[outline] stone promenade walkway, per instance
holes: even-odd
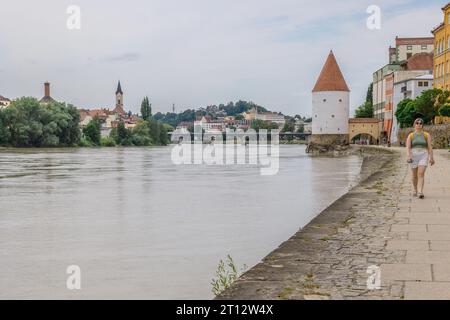
[[[403,289],[403,299],[450,299],[450,152],[443,150],[434,150],[436,165],[427,169],[424,192],[425,196],[423,200],[413,197],[409,171],[401,187],[397,213],[395,215],[395,222],[390,229],[391,239],[387,241],[386,250],[405,253],[405,258],[401,263],[385,264],[381,266],[382,283],[398,283]],[[403,151],[402,158],[406,159]]]
[[[382,148],[370,148],[363,151],[369,155],[362,170],[371,176],[325,210],[306,226],[268,255],[258,264],[245,273],[227,290],[216,298],[224,299],[450,299],[450,152],[443,150],[434,150],[436,165],[427,169],[424,200],[412,197],[411,173],[406,161],[406,150],[402,148],[388,148],[395,153],[388,156]],[[368,288],[368,270],[372,265],[379,269],[381,277],[381,285],[378,289]]]

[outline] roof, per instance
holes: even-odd
[[[0,101],[11,101],[11,100],[1,95],[0,96]]]
[[[450,5],[450,2],[448,3],[443,7],[441,8],[444,12]]]
[[[52,97],[48,96],[44,96],[39,102],[40,103],[49,103],[56,102]]]
[[[402,63],[402,66],[406,68],[406,70],[433,70],[433,54],[432,52],[428,53],[424,52],[420,52],[422,53],[417,53],[410,57],[409,59]]]
[[[432,30],[431,29],[431,33],[435,33],[436,32],[442,28],[444,27],[444,23],[442,23],[436,27]]]
[[[427,74],[423,75],[415,77],[415,79],[424,80],[433,80],[434,78],[433,74]]]
[[[118,86],[116,92],[116,94],[121,93],[119,94],[123,94],[121,87],[120,81],[119,79]]]
[[[434,37],[420,37],[406,38],[402,38],[396,37],[396,45],[433,45],[434,43]]]
[[[382,121],[382,120],[375,118],[349,118],[349,123],[378,123]]]
[[[312,91],[312,92],[327,91],[350,91],[348,87],[341,71],[334,55],[331,50],[316,83]]]

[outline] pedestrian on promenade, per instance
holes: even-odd
[[[435,162],[433,157],[433,153],[431,135],[423,131],[424,120],[418,117],[414,122],[414,132],[409,133],[406,143],[408,155],[408,164],[409,162],[412,170],[412,181],[414,189],[413,196],[417,196],[422,200],[424,197],[423,190],[425,173],[428,163],[432,166]]]

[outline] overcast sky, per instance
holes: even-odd
[[[0,95],[12,98],[23,96],[43,97],[43,81],[51,82],[53,98],[87,108],[114,107],[114,95],[118,80],[121,80],[126,108],[137,113],[143,96],[149,95],[154,111],[168,112],[176,103],[176,111],[239,100],[250,100],[271,110],[291,114],[311,115],[311,91],[330,49],[333,49],[351,91],[351,113],[363,101],[368,84],[372,81],[372,72],[387,63],[389,45],[394,46],[394,37],[431,36],[430,30],[441,22],[443,16],[440,9],[447,1],[423,0],[325,0],[150,0],[130,0],[126,1],[106,0],[15,0],[2,3],[0,22]],[[380,6],[382,13],[381,30],[370,30],[366,28],[367,7],[373,4]],[[78,5],[81,9],[81,30],[70,30],[65,26],[68,16],[66,12],[68,5]]]

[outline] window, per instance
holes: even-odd
[[[326,102],[328,100],[324,99],[323,98],[323,102]]]
[[[411,58],[412,54],[413,53],[407,53],[407,59]]]
[[[342,99],[339,99],[339,102],[342,102]]]
[[[330,116],[333,118],[336,116],[334,114]]]
[[[407,48],[407,50],[411,51],[412,49],[412,45],[408,45]]]
[[[429,86],[429,82],[427,81],[426,81],[423,83],[424,87],[428,87]]]
[[[317,114],[316,113],[315,118],[317,118]]]
[[[428,49],[427,48],[427,45],[421,45],[421,49],[424,50]]]
[[[421,81],[419,81],[418,84],[419,87],[423,87],[423,82]]]

